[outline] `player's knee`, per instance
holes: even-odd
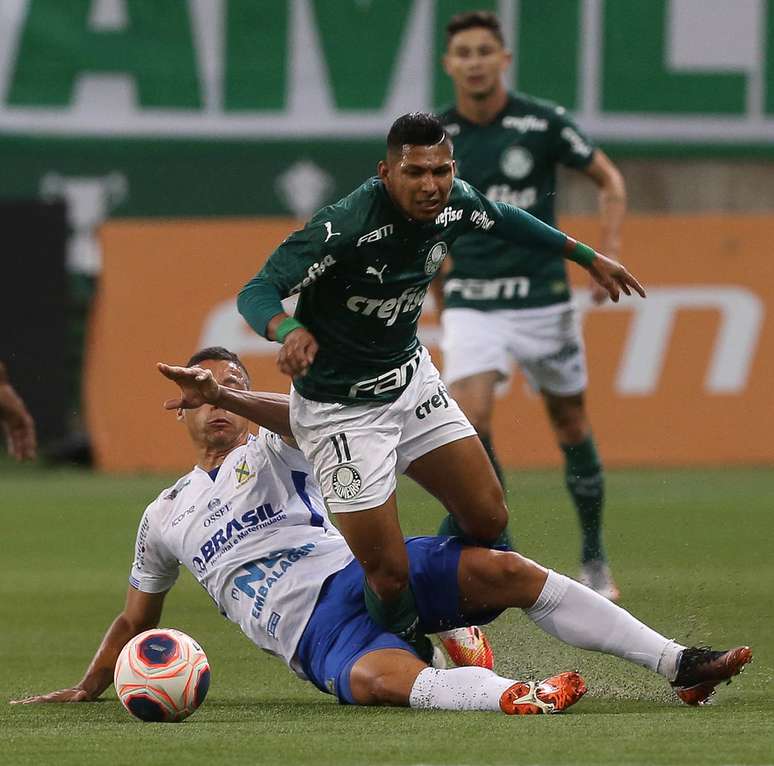
[[[497,554],[496,561],[497,580],[501,581],[501,586],[508,589],[515,594],[515,601],[514,606],[523,607],[532,606],[539,595],[545,582],[547,571],[533,561],[514,552],[505,552]]]
[[[403,685],[396,683],[395,673],[375,673],[356,664],[350,674],[350,686],[353,698],[359,705],[404,705],[408,703]]]
[[[549,402],[549,412],[554,429],[560,443],[569,445],[578,444],[585,440],[590,431],[590,427],[581,398],[572,401],[556,400]]]
[[[408,588],[409,582],[408,572],[398,568],[386,567],[368,573],[368,580],[372,589],[382,601],[392,601],[398,598],[399,595]]]
[[[468,517],[467,521],[462,525],[468,535],[482,542],[489,543],[495,541],[506,530],[508,519],[508,513],[501,490],[498,484],[497,493],[493,492],[490,501],[480,506],[480,511],[472,518]]]
[[[556,431],[559,442],[564,445],[574,445],[581,444],[588,437],[590,430],[586,420],[582,418],[570,418],[565,421],[556,425]]]
[[[473,536],[485,541],[494,541],[505,531],[508,521],[508,511],[501,485],[497,482],[490,482],[482,493],[481,498],[481,510],[476,519],[477,533]]]

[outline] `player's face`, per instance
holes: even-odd
[[[439,143],[429,146],[404,145],[400,151],[389,152],[387,160],[379,163],[378,172],[393,201],[407,217],[416,221],[423,222],[431,221],[441,212],[448,201],[455,173],[455,166],[449,141],[445,140]]]
[[[180,411],[185,422],[192,440],[196,446],[216,451],[228,450],[240,444],[246,436],[249,423],[247,419],[224,410],[210,404],[206,404],[197,408]],[[245,390],[249,388],[244,372],[236,363],[223,360],[204,360],[198,366],[211,370],[217,382],[227,387]]]
[[[450,40],[444,60],[444,68],[452,79],[458,95],[476,99],[485,99],[504,87],[501,79],[511,62],[511,55],[489,29],[479,27],[458,31]]]

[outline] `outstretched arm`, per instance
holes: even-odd
[[[112,684],[115,665],[119,654],[126,643],[141,632],[158,626],[166,593],[146,593],[129,586],[125,606],[108,629],[82,679],[73,687],[12,701],[11,704],[26,704],[52,702],[82,702],[95,700]]]
[[[621,230],[626,212],[627,202],[626,186],[622,174],[606,154],[600,149],[595,149],[591,162],[581,171],[598,186],[599,212],[601,228],[601,250],[611,258],[619,260],[621,247]],[[592,299],[597,304],[603,302],[607,295],[606,291],[595,282],[592,282]]]
[[[241,416],[289,440],[293,439],[289,421],[289,402],[288,395],[240,390],[220,385],[215,379],[210,370],[199,367],[183,367],[157,363],[158,368],[162,375],[176,383],[180,388],[180,396],[165,401],[163,407],[168,410],[196,408],[204,404],[210,404]]]
[[[638,281],[623,265],[541,221],[525,211],[505,203],[494,203],[499,215],[495,221],[484,230],[494,236],[518,244],[530,244],[544,247],[546,251],[560,254],[582,266],[598,284],[606,290],[612,301],[617,302],[621,292],[631,296],[632,290],[645,298],[645,291]]]

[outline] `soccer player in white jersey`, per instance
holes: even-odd
[[[427,666],[408,643],[377,625],[365,609],[362,567],[329,521],[311,468],[291,438],[287,396],[249,392],[249,376],[237,356],[222,348],[208,348],[193,356],[186,368],[158,365],[161,372],[180,386],[181,395],[164,403],[184,422],[197,452],[197,465],[149,505],[140,521],[125,607],[109,627],[83,678],[74,687],[29,697],[18,703],[94,701],[110,686],[119,650],[134,636],[159,624],[165,597],[177,578],[180,563],[189,569],[223,613],[259,647],[281,658],[292,670],[344,704],[393,705],[452,710],[491,710],[513,715],[559,712],[578,700],[587,690],[579,673],[564,672],[539,683],[511,680],[482,667],[462,667],[448,670]],[[738,673],[753,656],[748,646],[722,652],[686,647],[664,637],[585,586],[514,553],[467,545],[456,537],[420,537],[407,540],[411,579],[424,632],[488,622],[508,607],[518,607],[544,631],[574,646],[613,654],[662,674],[676,689],[679,697],[690,705],[705,702],[718,684]],[[248,433],[249,420],[264,426],[255,437]]]

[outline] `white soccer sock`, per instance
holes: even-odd
[[[410,692],[409,705],[413,708],[452,710],[500,711],[500,699],[504,691],[517,682],[499,676],[492,671],[477,667],[465,667],[443,670],[428,667],[419,673]]]
[[[569,644],[580,648],[612,654],[657,672],[669,680],[674,680],[682,651],[685,647],[659,634],[638,620],[625,610],[588,588],[565,576],[549,570],[548,577],[539,598],[531,608],[524,610],[525,614],[542,629],[551,635]]]

